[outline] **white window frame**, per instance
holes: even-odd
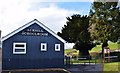
[[[41,43],[41,51],[47,51],[47,43]],[[44,49],[43,47],[44,44]]]
[[[26,43],[13,43],[13,54],[26,54]],[[17,49],[24,49],[24,52],[18,52],[14,51]],[[24,47],[16,47],[16,45],[24,45]]]
[[[55,44],[55,51],[60,51],[60,44]],[[58,45],[58,50],[57,48]]]

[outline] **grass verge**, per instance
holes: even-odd
[[[119,69],[120,67],[120,62],[113,62],[109,63],[105,63],[104,62],[103,71],[120,71]]]

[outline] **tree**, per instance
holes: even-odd
[[[64,25],[64,27],[62,29],[61,34],[59,31],[58,34],[60,36],[68,42],[70,43],[74,43],[74,45],[75,43],[74,48],[80,51],[82,56],[89,56],[89,50],[91,50],[95,45],[94,43],[93,45],[93,40],[91,39],[90,34],[88,31],[89,23],[89,18],[86,14],[86,16],[82,16],[78,14],[74,15],[70,16],[72,17],[67,17],[67,21],[66,24],[68,25]]]
[[[104,2],[106,3],[100,2],[93,2],[92,6],[92,10],[91,8],[89,15],[90,19],[89,23],[90,27],[89,28],[89,32],[91,33],[91,37],[95,40],[97,41],[101,41],[103,43],[102,46],[102,54],[104,49],[103,47],[109,46],[108,45],[107,41],[109,40],[115,42],[117,41],[118,37],[120,37],[120,11],[118,5],[117,7],[118,2]]]

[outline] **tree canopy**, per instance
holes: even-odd
[[[89,17],[87,15],[83,16],[79,15],[80,14],[77,14],[73,15],[71,17],[67,17],[67,21],[66,24],[68,25],[64,25],[64,27],[62,29],[61,34],[59,31],[58,34],[60,36],[68,42],[71,43],[75,43],[74,48],[78,50],[83,54],[81,55],[89,55],[88,49],[89,50],[91,50],[95,45],[94,46],[93,41],[90,36],[90,32],[88,32],[89,22]]]
[[[106,2],[104,3],[100,2],[94,2],[92,5],[92,10],[91,8],[89,16],[90,18],[89,24],[91,26],[89,27],[91,35],[92,38],[98,41],[105,42],[107,40],[109,40],[115,42],[119,39],[117,38],[120,37],[120,11],[118,5],[117,7],[118,3],[117,5],[118,2]]]
[[[108,42],[108,40],[113,42],[117,42],[117,41],[120,36],[120,11],[118,6],[118,2],[103,2],[105,3],[101,2],[93,2],[92,6],[92,10],[91,8],[89,16],[90,18],[89,23],[90,27],[89,25],[89,30],[91,34],[91,37],[98,42],[99,41],[103,43],[102,46],[102,53],[103,55],[104,47],[106,47],[108,46],[107,40]]]

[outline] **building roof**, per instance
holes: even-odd
[[[34,20],[26,24],[21,27],[10,33],[4,37],[2,39],[3,42],[5,40],[17,33],[26,28],[35,23],[36,23],[44,29],[50,33],[59,40],[64,43],[65,43],[65,40],[60,37],[54,32],[43,24],[39,21],[36,19],[34,19]]]

